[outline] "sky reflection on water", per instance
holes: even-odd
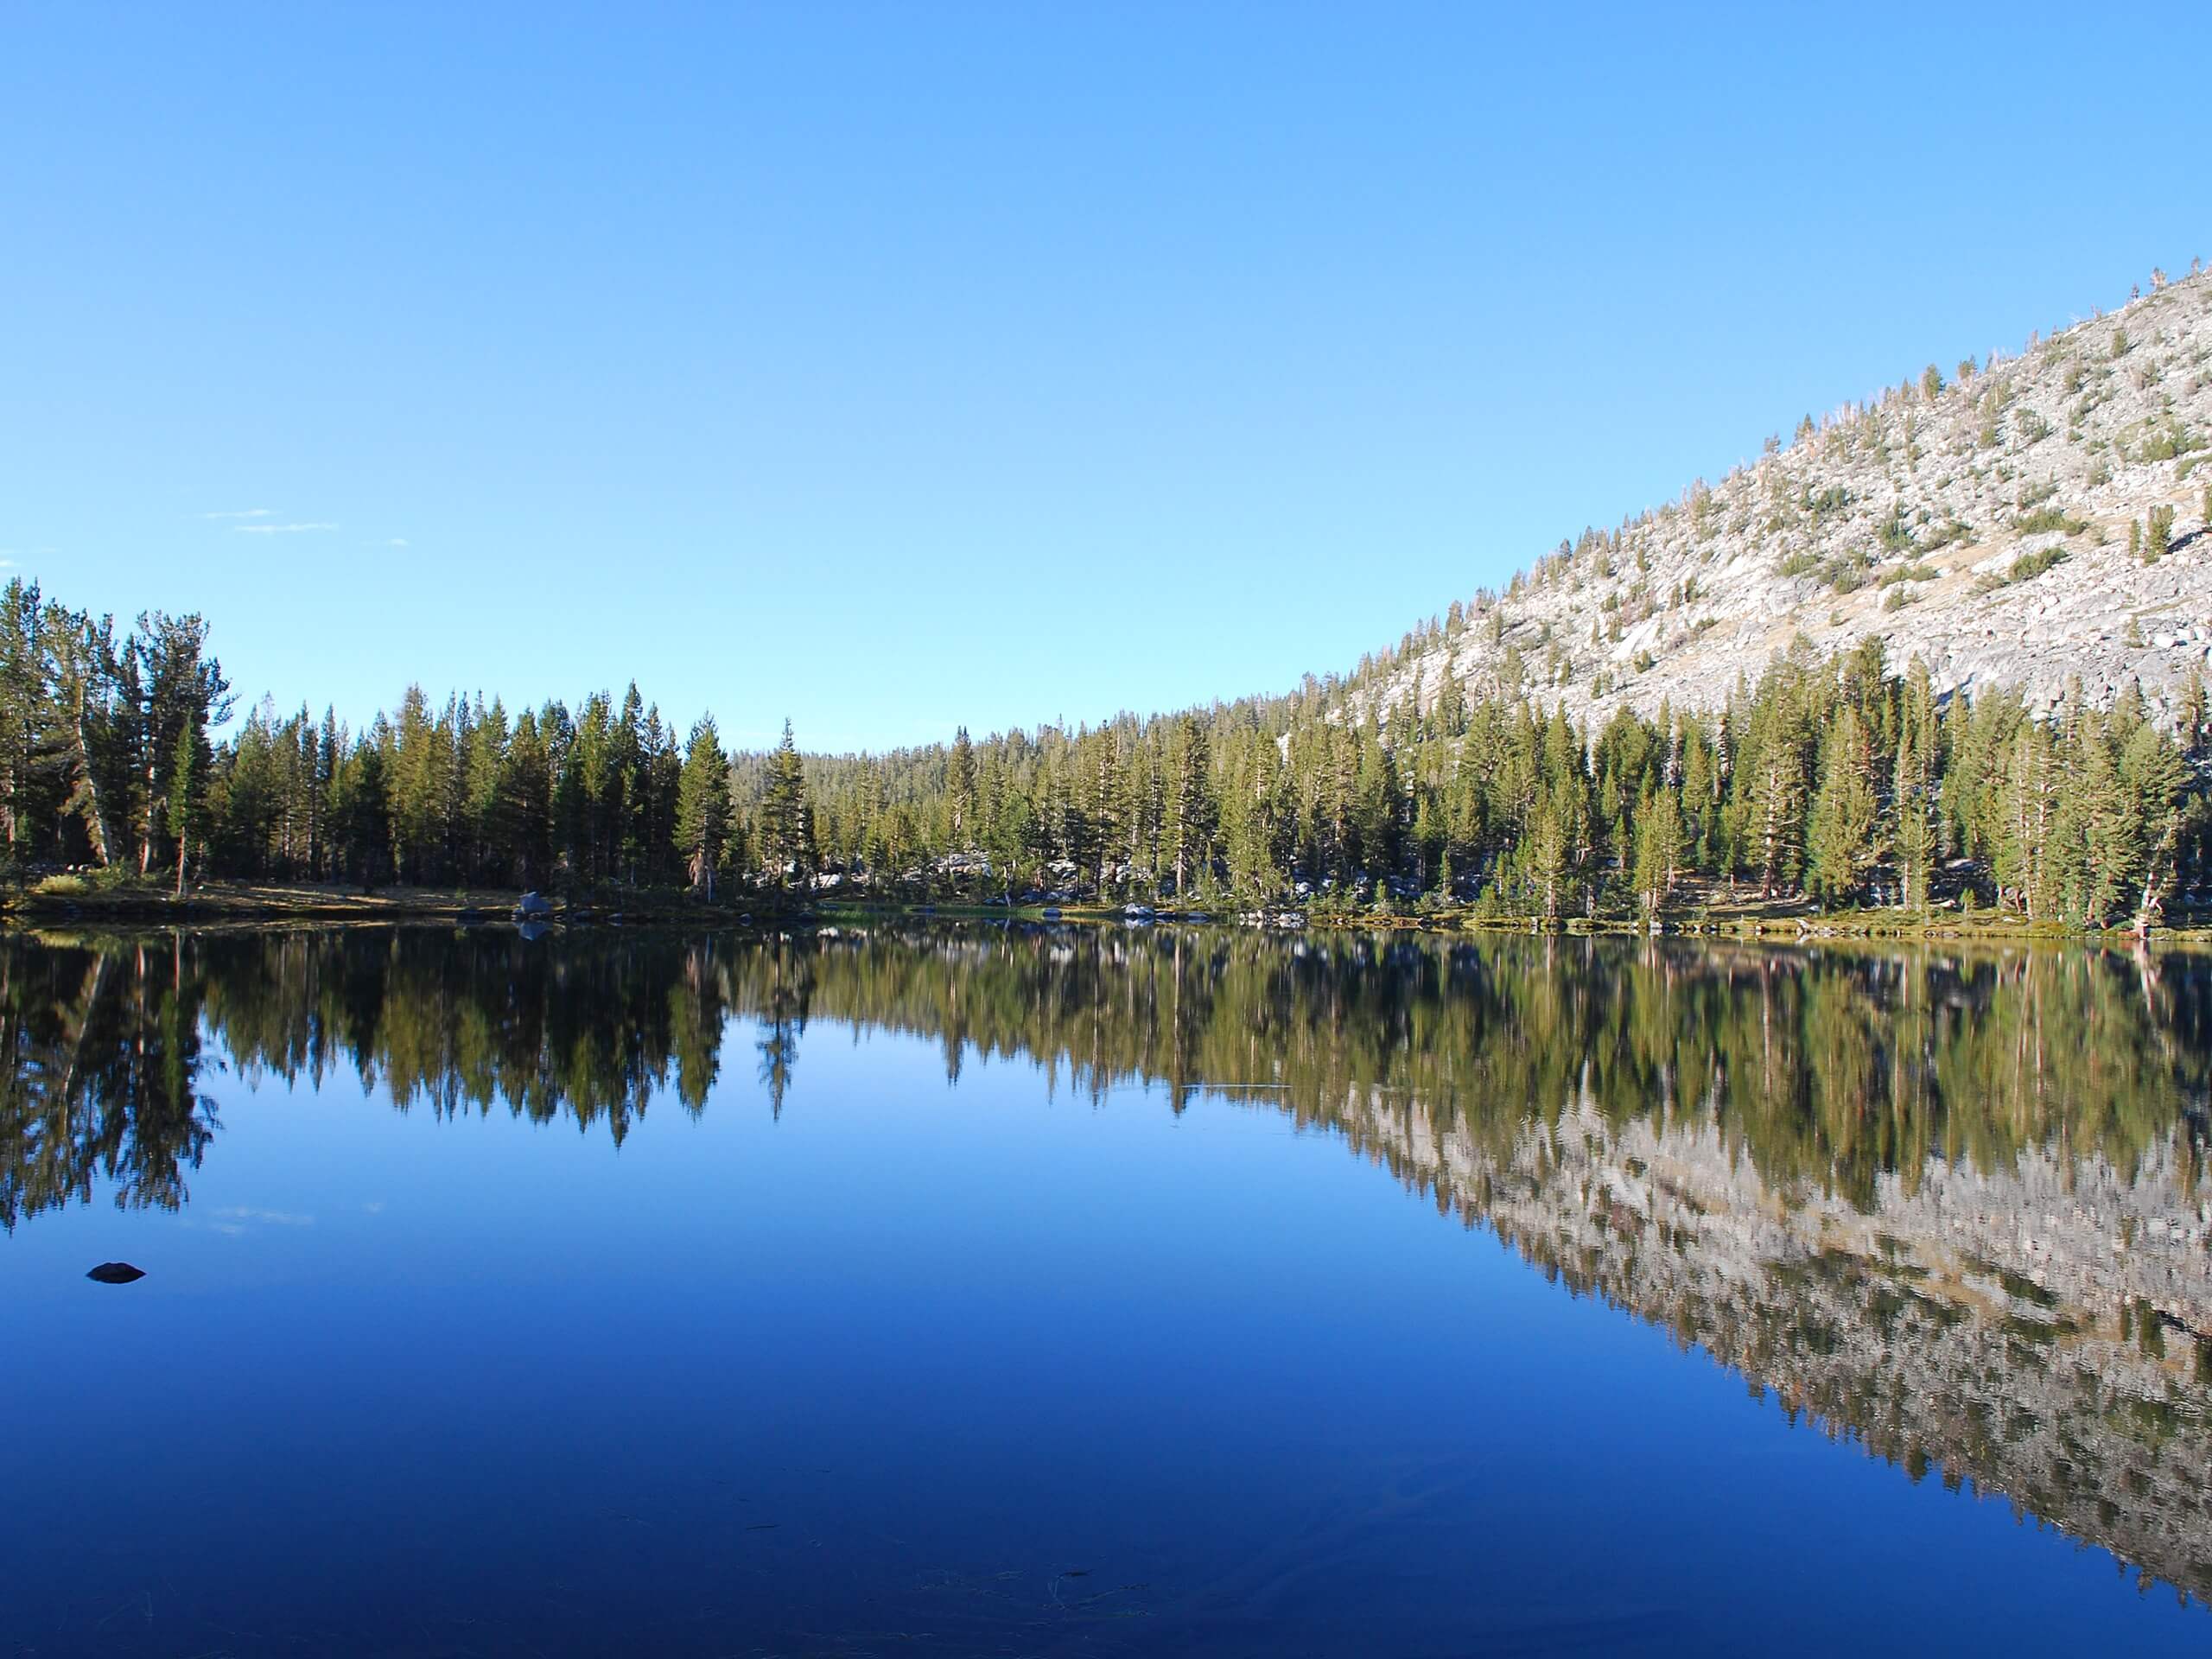
[[[948,931],[808,942],[363,933],[159,942],[144,950],[0,944],[0,1027],[17,1058],[0,1286],[8,1312],[0,1596],[11,1654],[1394,1653],[2148,1650],[2202,1639],[2207,1566],[2202,1304],[2202,987],[2190,963],[1991,963],[1178,935]],[[2069,1219],[2017,1262],[1985,1256],[2008,1214],[2063,1210],[2046,1177],[2072,1167],[2065,1203],[2136,1216],[2133,1249],[2088,1261]],[[2018,1091],[1977,1056],[2046,1053]],[[86,1268],[118,1258],[149,1270],[131,1287],[87,1284]],[[117,1209],[109,1158],[149,1205]]]

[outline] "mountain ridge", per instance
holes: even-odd
[[[2030,342],[2019,356],[1937,369],[1769,441],[1764,454],[1607,531],[1587,531],[1518,571],[1503,594],[1484,591],[1414,631],[1347,682],[1346,708],[1357,716],[1389,709],[1411,694],[1427,709],[1450,677],[1469,695],[1532,695],[1596,728],[1618,709],[1720,708],[1740,675],[1753,677],[1801,636],[1826,656],[1881,638],[1892,672],[1919,656],[1940,695],[2015,689],[2038,711],[2056,709],[2075,680],[2090,706],[2107,706],[2133,683],[2169,724],[2189,677],[2212,659],[2212,275],[2196,270],[2173,283],[2160,274],[2124,307]]]

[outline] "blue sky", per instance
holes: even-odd
[[[530,702],[638,681],[681,721],[709,706],[733,741],[768,741],[788,714],[809,747],[874,746],[1272,690],[1338,668],[1590,523],[1608,524],[1729,467],[1801,415],[2125,300],[2131,284],[2209,251],[2202,144],[2169,67],[2212,62],[2212,15],[2161,12],[2146,55],[2114,59],[2078,8],[1686,11],[1201,6],[22,8],[10,16],[0,78],[0,558],[79,606],[204,610],[239,690],[363,717],[415,681]]]

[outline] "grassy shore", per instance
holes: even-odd
[[[214,881],[193,886],[181,897],[161,885],[60,878],[0,897],[0,912],[10,921],[42,924],[61,919],[214,923],[476,921],[510,918],[520,895],[511,890],[386,887],[371,890],[348,885]],[[730,920],[738,913],[725,906],[709,906],[687,894],[662,891],[626,890],[556,902],[555,919],[607,919],[673,922]]]
[[[510,919],[519,895],[510,890],[214,881],[194,886],[181,898],[159,884],[64,877],[0,894],[0,918],[23,926],[89,921],[199,925],[352,922],[480,922]],[[2028,943],[2073,940],[2133,944],[2133,934],[2120,930],[2088,932],[1993,911],[1820,910],[1804,902],[1745,898],[1681,906],[1662,916],[1660,931],[1669,934],[1743,939],[1894,938]],[[764,893],[714,905],[680,891],[620,888],[555,899],[551,921],[725,925],[812,917],[855,921],[888,915],[1103,924],[1126,919],[1120,905],[1017,906],[958,901],[920,904]],[[1265,912],[1270,925],[1369,931],[1643,935],[1652,931],[1642,918],[1573,916],[1552,920],[1493,914],[1474,906],[1401,912],[1319,906]],[[2152,936],[2161,944],[2212,943],[2212,929],[2190,925],[2158,927]],[[1191,914],[1235,924],[1243,913],[1232,907]],[[1160,920],[1186,919],[1163,910]]]

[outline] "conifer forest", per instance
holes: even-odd
[[[96,881],[186,887],[206,879],[598,893],[658,888],[734,904],[765,892],[986,904],[1079,903],[1543,918],[1669,917],[1732,900],[1805,900],[1823,909],[1988,910],[2062,926],[2148,925],[2193,902],[2205,862],[2208,713],[2202,678],[2191,676],[2171,728],[2133,691],[2100,709],[2076,697],[2046,714],[2005,693],[1937,696],[1922,664],[1887,662],[1878,639],[1826,658],[1802,641],[1708,707],[1619,711],[1592,730],[1535,695],[1471,696],[1455,680],[1388,702],[1372,693],[1437,632],[1477,626],[1484,599],[1363,662],[1353,677],[1308,678],[1299,690],[1155,716],[1007,732],[870,755],[806,754],[790,729],[771,753],[729,753],[710,714],[671,720],[632,685],[531,709],[409,685],[395,709],[353,729],[331,711],[238,702],[203,617],[147,613],[126,628],[14,582],[0,597],[0,824],[8,871],[18,885],[71,870]]]

